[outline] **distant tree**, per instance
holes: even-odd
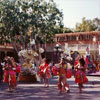
[[[73,33],[73,30],[69,28],[64,27],[63,29],[63,33]]]
[[[60,32],[60,34],[67,33],[72,33],[73,32],[72,29],[62,26],[58,27],[56,27],[55,34],[59,34]]]
[[[98,18],[94,18],[93,20],[93,24],[94,24],[97,31],[100,31],[100,19]]]
[[[75,27],[75,32],[84,32],[95,31],[96,29],[96,27],[93,21],[94,20],[86,20],[85,16],[82,20],[82,23],[77,23]]]

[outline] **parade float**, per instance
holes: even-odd
[[[34,50],[31,49],[33,48],[28,48],[30,49],[24,49],[18,52],[18,55],[21,59],[21,72],[19,77],[19,81],[29,82],[33,82],[40,81],[39,77],[38,76],[38,66],[36,65],[37,59],[38,57],[40,60],[41,56],[41,53],[45,52],[44,51],[44,49],[43,48],[39,48],[38,53]],[[31,45],[35,45],[35,40],[33,40],[32,42],[31,40]]]

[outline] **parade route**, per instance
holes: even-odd
[[[0,100],[100,100],[100,0],[0,0]]]
[[[8,92],[7,90],[7,86],[5,84],[1,83],[0,84],[0,100],[100,100],[100,77],[88,76],[89,80],[89,83],[84,85],[83,92],[81,93],[79,93],[79,90],[77,84],[74,83],[74,79],[72,76],[72,78],[68,80],[68,82],[70,85],[70,93],[58,93],[57,90],[57,77],[52,77],[54,78],[50,79],[50,87],[48,88],[44,88],[42,82],[40,83],[18,83],[18,85],[14,92]]]

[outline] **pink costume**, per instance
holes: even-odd
[[[15,73],[16,68],[12,67],[11,66],[7,64],[4,72],[4,83],[15,84],[15,87],[17,85],[16,80],[16,71]]]

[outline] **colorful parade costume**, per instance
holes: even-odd
[[[81,63],[79,59],[76,59],[74,65],[75,71],[76,69],[75,76],[75,82],[79,84],[83,84],[88,82],[88,78],[87,80],[84,70],[84,66],[82,66],[82,61]]]
[[[72,75],[72,70],[70,69],[68,69],[66,73],[66,77],[69,78],[71,78],[73,74]]]
[[[83,62],[79,59],[81,58],[77,58],[74,64],[75,68],[74,66],[75,70],[75,83],[77,83],[79,87],[80,92],[82,92],[82,90],[83,84],[88,83],[88,80],[85,74],[85,70],[84,72],[85,68],[85,64],[83,64]]]
[[[48,79],[51,78],[51,74],[49,65],[47,64],[45,58],[43,64],[40,65],[39,70],[40,68],[39,74],[40,78],[42,78],[44,83],[44,87],[47,87],[45,86],[49,87],[49,84]]]
[[[51,78],[50,68],[48,64],[46,63],[44,63],[40,65],[39,70],[40,68],[39,75],[42,79],[43,78],[47,79]]]
[[[21,68],[20,65],[17,65],[16,68],[16,72],[19,73],[21,72]]]
[[[4,75],[4,83],[13,84],[16,86],[17,85],[16,78],[16,68],[12,67],[11,66],[7,64],[5,68]]]
[[[66,91],[69,91],[69,84],[67,83],[66,76],[66,70],[67,64],[59,64],[58,73],[59,78],[58,81],[58,91],[61,91],[59,92],[64,91],[62,92]]]
[[[75,82],[79,84],[83,84],[88,83],[88,80],[85,74],[82,70],[83,69],[78,69],[78,70],[75,75]]]
[[[92,59],[90,55],[86,55],[86,56],[85,60],[88,68],[88,73],[96,72],[96,67],[93,63]]]

